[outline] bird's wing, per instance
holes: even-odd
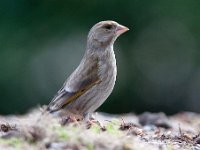
[[[47,108],[48,111],[53,112],[58,110],[64,107],[70,103],[75,100],[83,94],[94,86],[100,83],[101,82],[98,76],[98,61],[96,60],[89,60],[85,61],[82,61],[82,62],[79,66],[71,75],[64,84],[63,86],[58,92],[55,96],[50,103]]]

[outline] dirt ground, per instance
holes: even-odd
[[[79,122],[64,118],[56,118],[47,114],[42,117],[39,108],[25,115],[21,116],[12,115],[8,116],[0,116],[0,150],[74,150],[147,150],[200,150],[200,115],[189,112],[182,112],[172,116],[167,116],[163,113],[151,113],[147,112],[140,115],[130,114],[113,115],[104,113],[94,113],[95,120],[88,122],[79,121]]]

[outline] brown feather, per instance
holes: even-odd
[[[97,58],[96,60],[86,59],[89,61],[85,62],[84,61],[85,65],[80,65],[79,68],[80,68],[79,70],[75,70],[72,74],[67,80],[50,103],[47,108],[48,111],[53,112],[54,112],[62,108],[63,108],[70,103],[75,100],[86,92],[90,89],[97,84],[98,84],[101,82],[98,76],[98,62]],[[66,91],[64,87],[69,86],[74,91]],[[79,74],[78,76],[76,75]]]

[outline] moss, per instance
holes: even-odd
[[[122,135],[123,133],[119,130],[120,124],[119,120],[114,120],[112,121],[106,125],[107,132],[113,134],[118,135]]]
[[[90,142],[87,146],[87,149],[90,150],[94,150],[94,145],[91,143]]]
[[[99,125],[95,124],[91,126],[90,130],[94,132],[95,133],[100,133],[101,131],[101,129]]]
[[[167,146],[167,150],[174,150],[173,145],[174,144],[170,143],[165,146]]]
[[[21,149],[22,147],[23,142],[22,139],[13,137],[9,139],[4,139],[0,138],[0,143],[3,144],[13,146],[14,148]]]
[[[54,129],[53,129],[57,136],[58,136],[59,140],[68,140],[69,138],[69,136],[67,132],[66,128],[65,128],[61,126],[59,127],[54,127]]]

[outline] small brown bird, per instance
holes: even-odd
[[[85,117],[89,118],[91,113],[95,111],[108,97],[111,93],[114,87],[117,73],[116,61],[114,52],[113,45],[118,36],[125,32],[129,30],[127,27],[121,25],[114,21],[101,21],[93,26],[88,34],[86,51],[79,65],[66,81],[63,86],[58,92],[52,100],[46,109],[50,112],[64,112],[65,115],[74,116]]]

